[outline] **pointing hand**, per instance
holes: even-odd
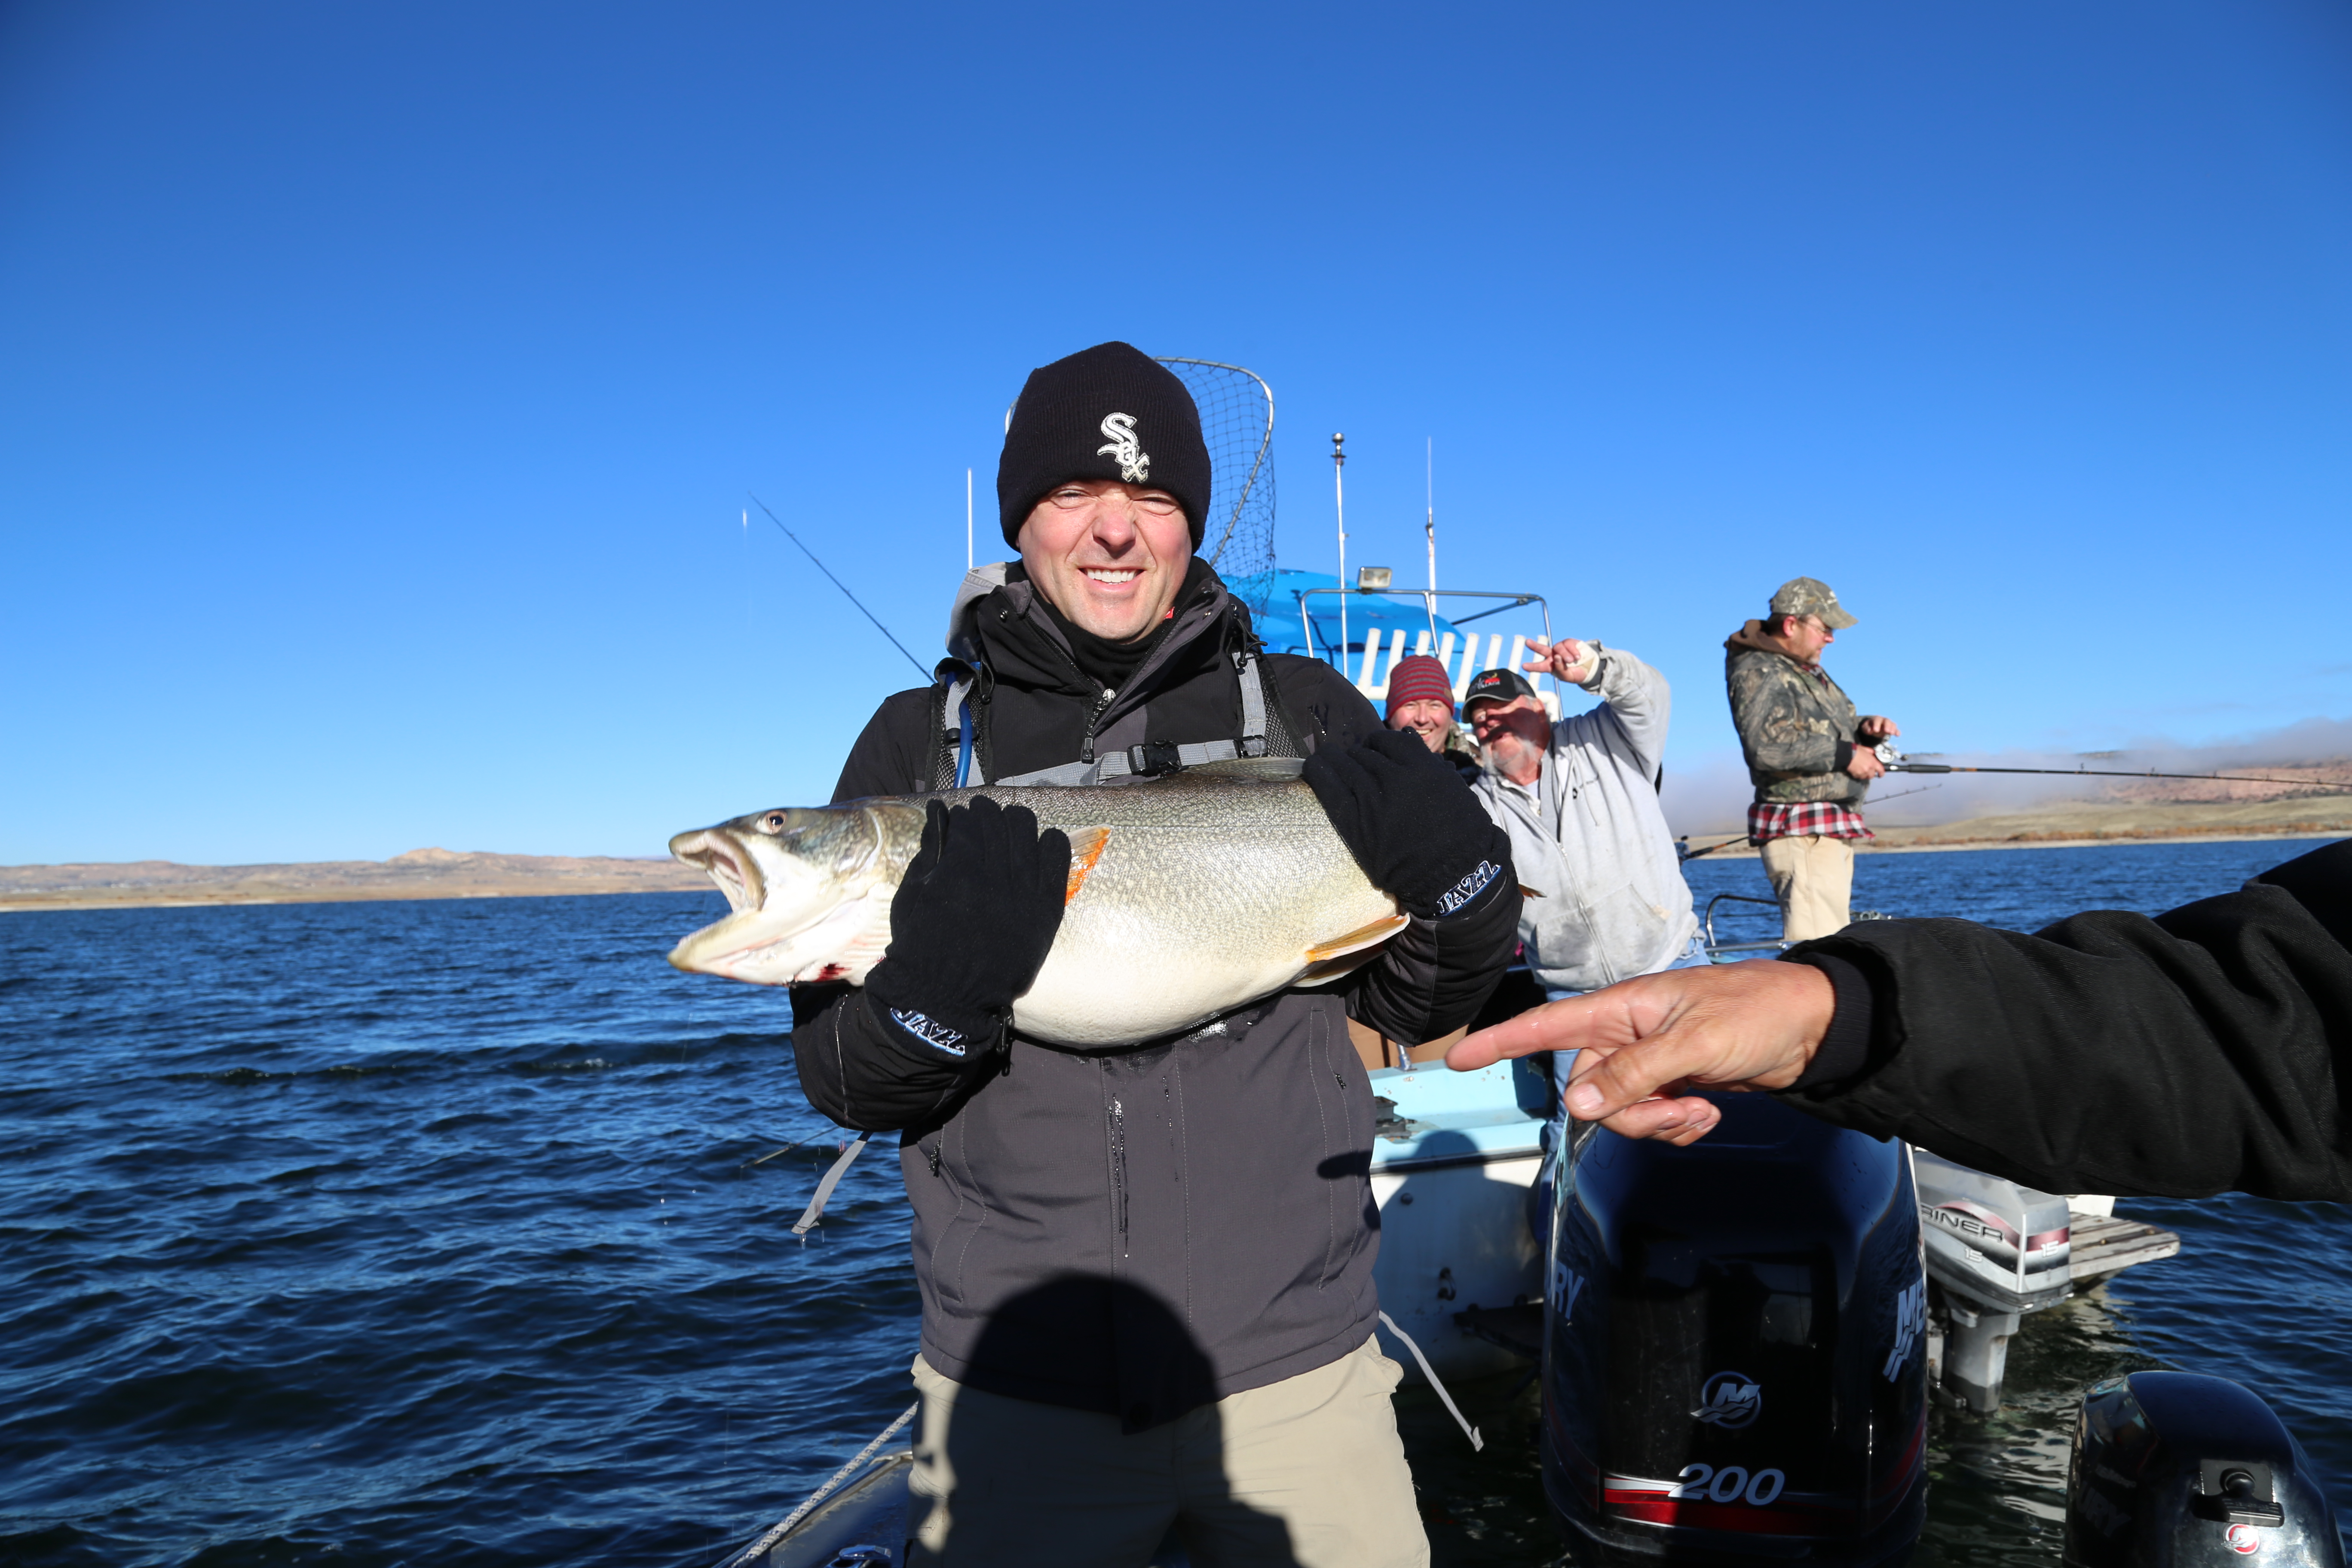
[[[1580,1049],[1566,1096],[1567,1110],[1580,1121],[1597,1121],[1622,1135],[1686,1144],[1706,1134],[1720,1118],[1717,1107],[1687,1091],[1785,1089],[1801,1075],[1828,1029],[1835,1005],[1834,989],[1827,974],[1811,965],[1766,960],[1643,975],[1585,995],[1554,1002],[1465,1038],[1446,1052],[1448,1068],[1467,1071],[1541,1050]]]
[[[1549,672],[1556,680],[1573,685],[1580,685],[1591,679],[1598,650],[1593,645],[1573,638],[1565,638],[1554,644],[1538,637],[1528,644],[1530,656],[1522,666],[1528,672]]]

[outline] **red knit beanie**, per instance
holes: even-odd
[[[1417,700],[1429,700],[1445,702],[1450,711],[1454,705],[1454,695],[1444,665],[1436,658],[1426,655],[1412,655],[1398,661],[1390,673],[1386,696],[1386,717],[1392,717],[1401,705]]]

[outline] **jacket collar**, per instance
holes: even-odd
[[[1819,674],[1822,667],[1817,663],[1805,663],[1788,652],[1778,637],[1764,630],[1762,621],[1750,619],[1725,641],[1727,657],[1743,652],[1763,652],[1782,658],[1808,674]]]
[[[1082,675],[1069,643],[1017,561],[978,567],[967,573],[951,607],[947,646],[950,656],[970,666],[985,667],[994,679],[1017,685],[1092,698],[1098,689]],[[1130,678],[1101,721],[1106,724],[1138,703],[1172,668],[1192,669],[1204,656],[1250,638],[1248,613],[1204,560],[1194,556],[1172,607],[1174,623]]]

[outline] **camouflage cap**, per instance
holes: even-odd
[[[1768,612],[1772,616],[1818,616],[1832,632],[1855,626],[1857,620],[1841,605],[1833,590],[1817,579],[1801,576],[1783,584],[1771,596]]]

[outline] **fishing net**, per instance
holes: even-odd
[[[1275,410],[1270,388],[1255,374],[1240,366],[1165,355],[1160,360],[1184,383],[1195,399],[1213,466],[1212,497],[1200,552],[1248,603],[1239,579],[1271,586],[1275,563],[1275,466],[1271,442]],[[1252,603],[1253,614],[1264,616],[1265,605]]]

